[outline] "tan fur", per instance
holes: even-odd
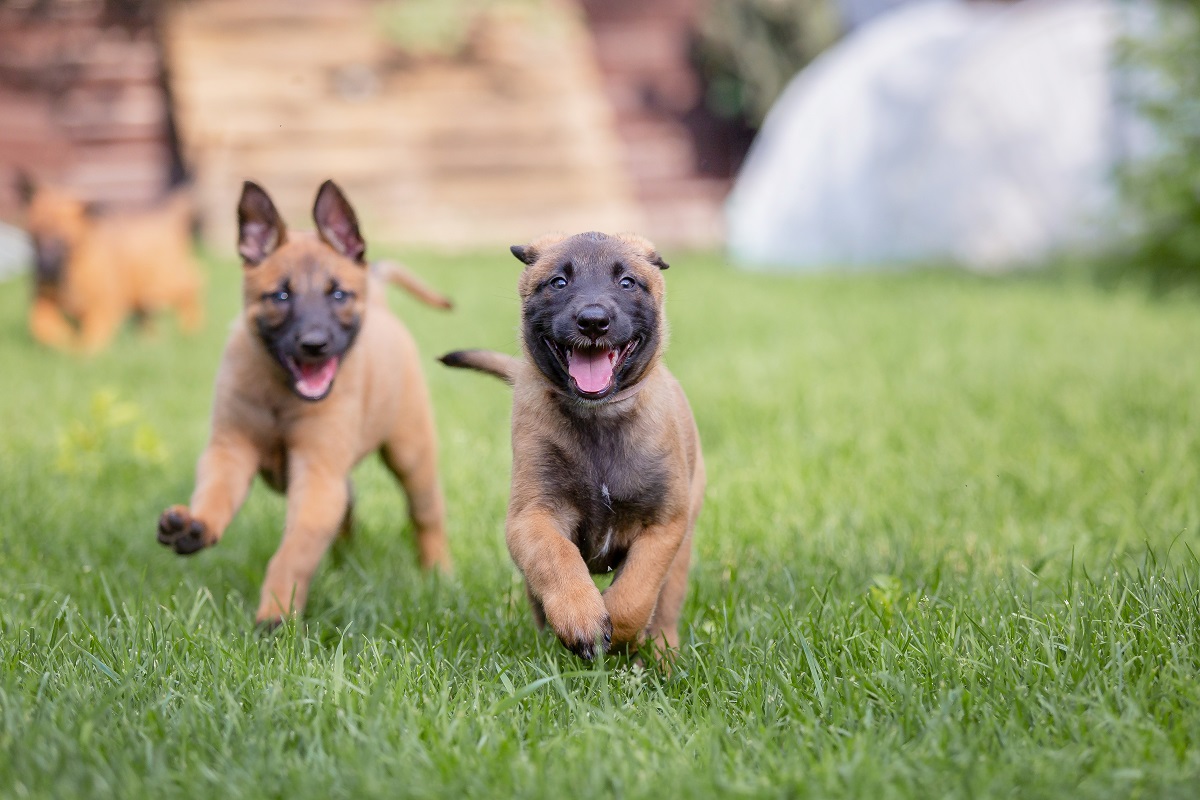
[[[369,276],[366,266],[342,256],[315,234],[287,232],[286,240],[262,263],[244,268],[244,313],[232,330],[217,374],[211,439],[198,464],[196,487],[188,507],[170,507],[159,521],[173,532],[186,531],[196,522],[204,545],[217,544],[244,499],[254,474],[260,472],[270,485],[287,493],[286,523],[281,545],[270,561],[255,620],[270,623],[303,610],[317,566],[338,532],[348,530],[351,501],[348,477],[353,466],[370,453],[378,451],[407,494],[421,566],[449,569],[450,560],[444,527],[444,505],[437,473],[437,446],[431,405],[414,339],[387,307],[383,282]],[[353,312],[363,315],[356,341],[344,357],[328,397],[309,403],[292,393],[283,370],[254,332],[258,319],[273,312],[261,298],[287,278],[299,293],[312,282],[324,283],[332,277],[355,294]]]
[[[159,209],[94,218],[88,213],[84,203],[66,191],[42,187],[33,193],[26,211],[26,228],[33,237],[50,236],[65,242],[68,249],[61,279],[52,287],[39,287],[29,319],[30,332],[38,342],[58,349],[94,353],[106,347],[130,315],[146,315],[172,307],[179,315],[181,326],[187,331],[199,330],[203,320],[200,274],[192,254],[190,208],[186,197],[175,193]]]
[[[527,581],[527,589],[537,622],[547,622],[568,647],[603,639],[611,624],[612,645],[634,647],[650,639],[674,649],[679,644],[678,617],[686,592],[692,535],[703,500],[705,473],[697,428],[682,388],[660,360],[666,336],[630,395],[587,408],[572,405],[532,361],[528,342],[523,342],[523,360],[479,350],[449,355],[447,363],[479,369],[510,380],[514,389],[512,421],[513,470],[505,538],[513,559]],[[554,447],[583,463],[587,458],[572,427],[614,421],[640,445],[640,455],[651,454],[669,475],[656,525],[639,524],[612,531],[614,546],[629,549],[611,585],[602,593],[596,587],[572,534],[580,520],[578,510],[562,496],[562,488],[547,480],[538,455]],[[648,284],[663,326],[664,286],[653,245],[640,236],[619,236],[626,262]],[[527,247],[538,259],[522,273],[518,286],[523,302],[551,273],[556,247],[566,237],[556,234],[538,238]]]

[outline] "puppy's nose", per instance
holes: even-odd
[[[323,354],[329,349],[330,341],[327,332],[320,330],[313,330],[301,334],[299,345],[305,355],[314,356],[318,356]]]
[[[577,325],[580,332],[585,335],[593,338],[597,338],[607,332],[610,322],[609,314],[602,306],[595,304],[584,307],[577,316]]]

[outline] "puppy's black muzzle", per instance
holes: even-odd
[[[605,308],[598,304],[590,304],[581,309],[576,318],[576,324],[580,333],[592,339],[597,339],[604,335],[608,332],[611,322],[610,314]]]
[[[35,265],[34,279],[39,286],[55,286],[61,281],[63,274],[68,252],[68,248],[66,242],[56,237],[36,237],[34,241]]]
[[[301,332],[298,343],[300,353],[310,358],[319,358],[330,354],[332,345],[332,338],[327,330],[321,328]]]

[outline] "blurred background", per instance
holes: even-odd
[[[108,208],[143,208],[183,180],[192,183],[203,239],[224,254],[233,240],[233,208],[241,180],[253,177],[275,194],[286,218],[305,217],[313,187],[332,175],[348,190],[375,241],[463,250],[526,239],[543,230],[636,229],[672,248],[727,249],[736,263],[770,268],[821,269],[937,262],[990,271],[1045,262],[1061,253],[1118,254],[1121,267],[1169,284],[1188,274],[1200,253],[1196,106],[1200,63],[1195,4],[1181,0],[1014,0],[314,0],[4,0],[0,8],[0,220],[20,224],[17,192],[8,178],[19,167]],[[12,227],[0,234],[0,269],[13,274],[29,259]]]

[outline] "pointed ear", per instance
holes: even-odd
[[[246,265],[258,265],[286,241],[286,228],[268,194],[259,185],[245,180],[238,206],[238,222],[239,232],[238,251]]]
[[[36,193],[36,185],[28,173],[23,170],[17,170],[14,184],[20,204],[24,207],[28,207]]]
[[[532,245],[514,245],[510,247],[510,252],[519,260],[528,265],[532,265],[537,260],[537,252]]]
[[[331,179],[323,183],[318,192],[314,206],[313,215],[320,238],[341,254],[357,262],[364,262],[365,242],[361,236],[355,212],[341,191]]]

